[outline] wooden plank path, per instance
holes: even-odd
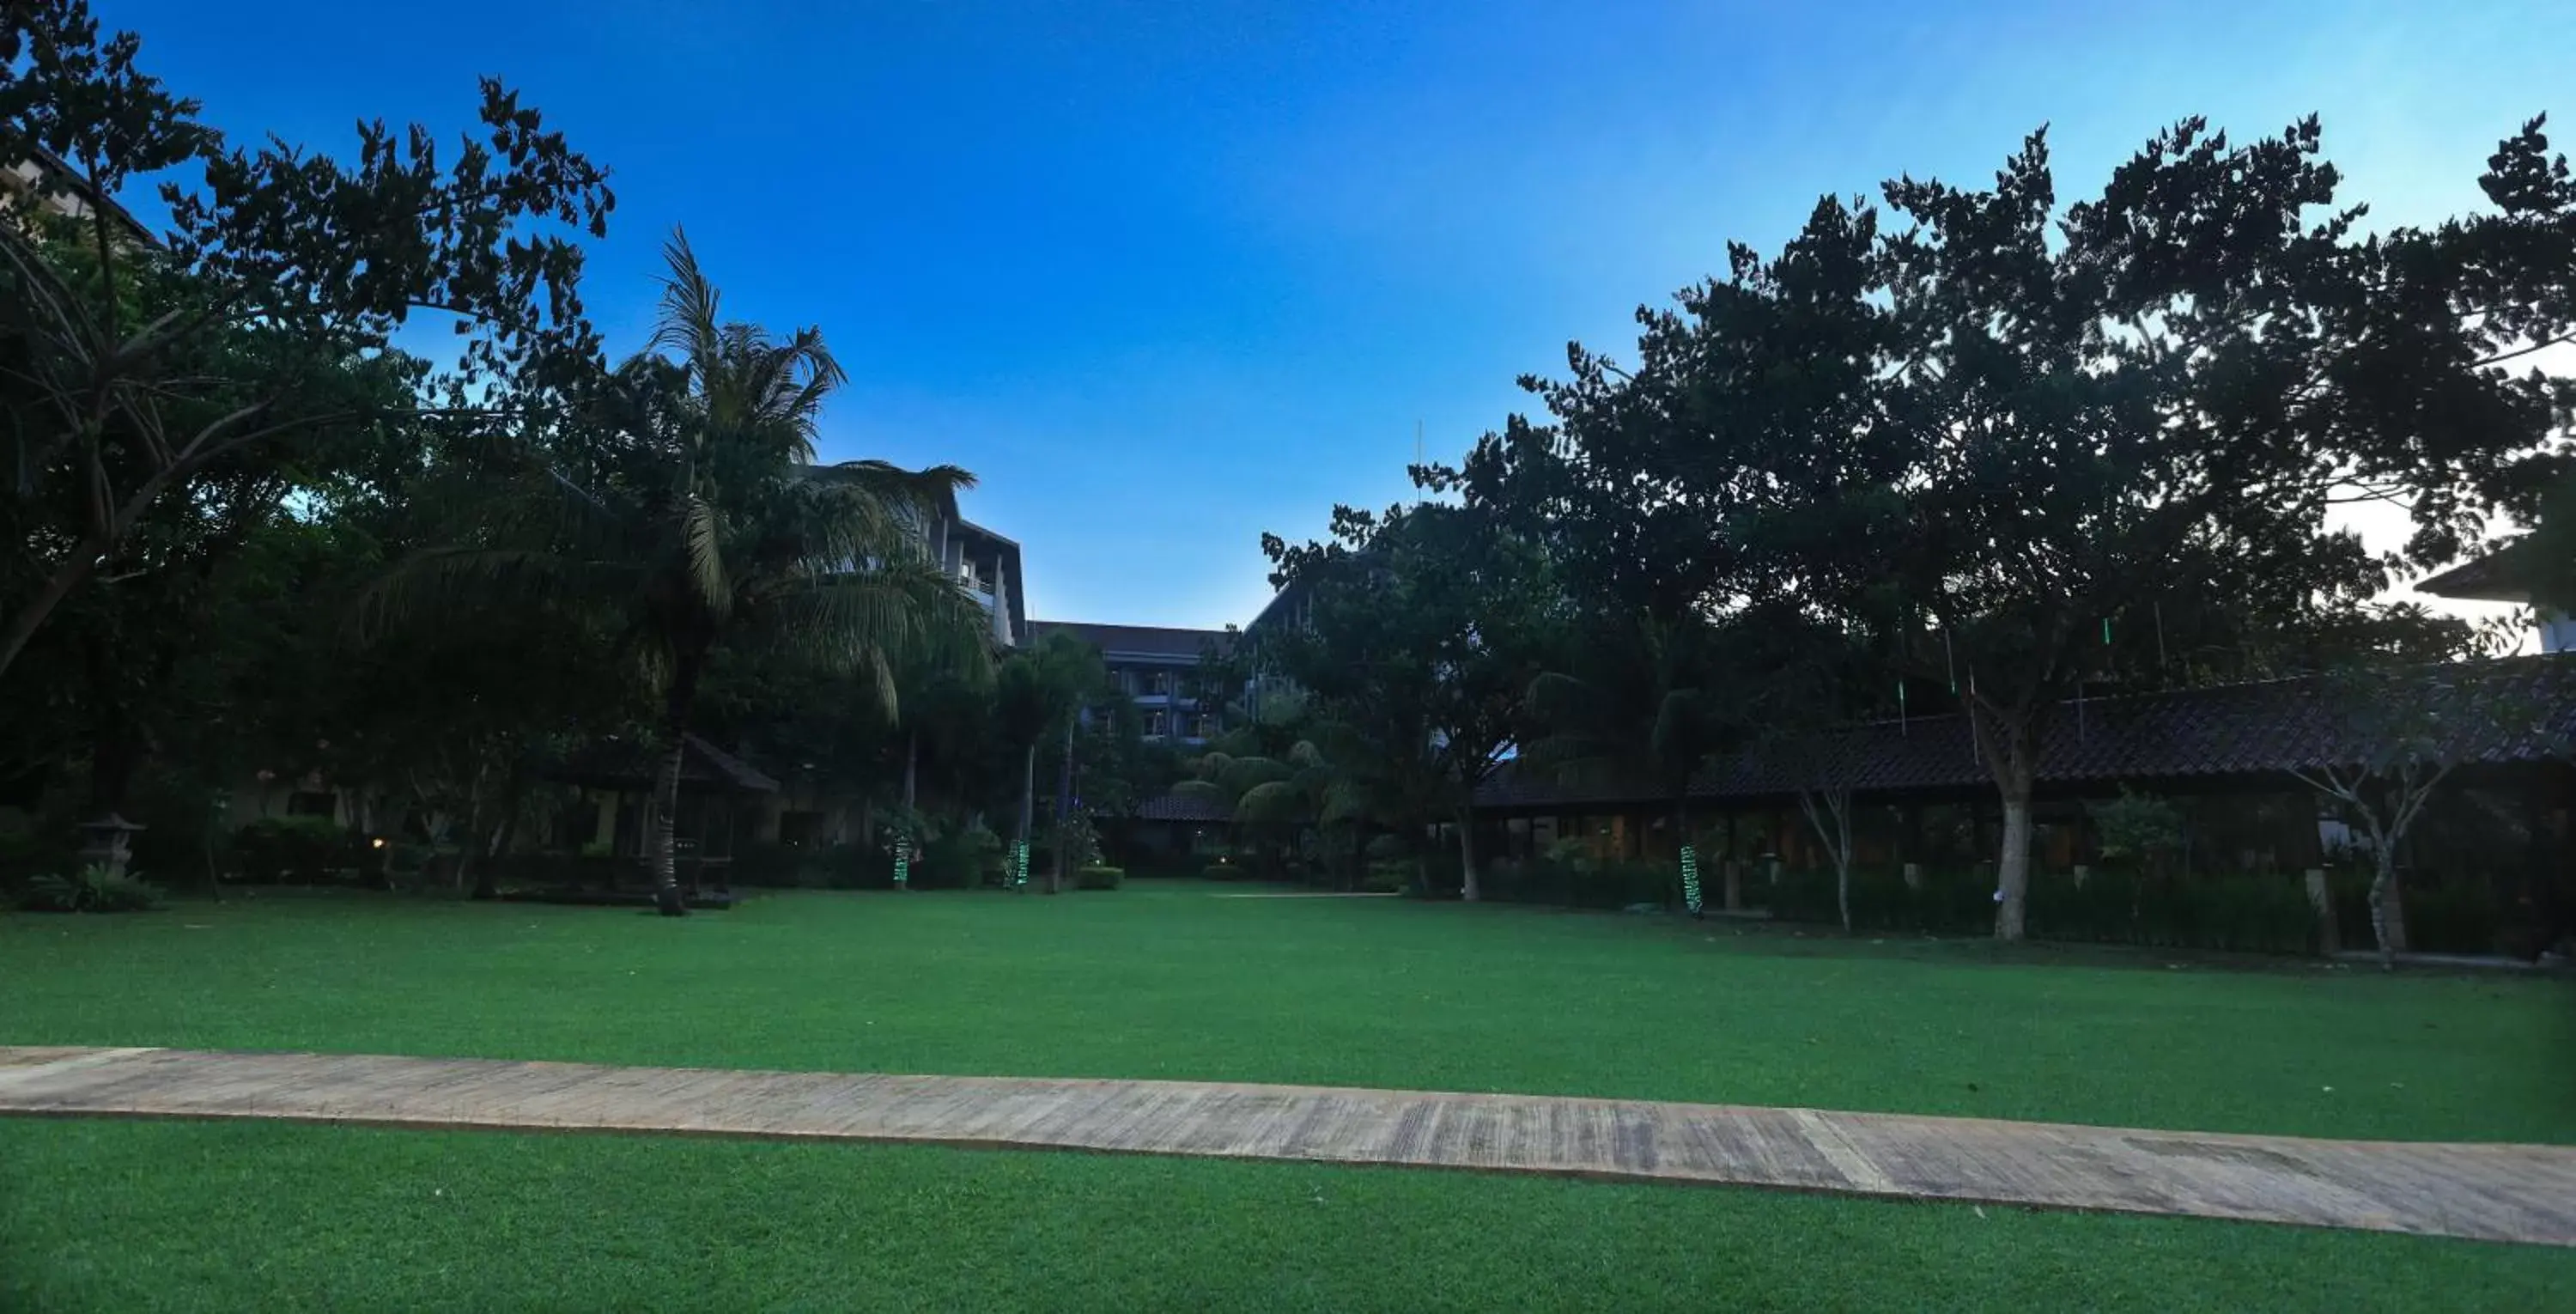
[[[2250,1220],[2576,1247],[2576,1146],[2370,1142],[2154,1131],[1934,1117],[1576,1098],[1154,1081],[919,1076],[654,1068],[448,1058],[0,1046],[0,1113],[65,1116],[235,1117],[390,1126],[597,1130],[1123,1152],[1540,1173],[1616,1180],[1737,1184],[1857,1195]]]

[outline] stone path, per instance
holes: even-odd
[[[2343,1141],[2136,1130],[1899,1115],[1574,1098],[1152,1081],[915,1076],[624,1067],[467,1059],[176,1050],[0,1047],[0,1115],[241,1117],[390,1126],[596,1130],[1104,1151],[1522,1172],[1633,1181],[1724,1183],[1868,1196],[2224,1218],[2576,1247],[2576,1147]]]

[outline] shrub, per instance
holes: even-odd
[[[148,910],[159,906],[163,891],[136,876],[115,874],[102,864],[90,864],[71,876],[47,874],[30,879],[23,894],[20,907],[31,912],[123,912]]]
[[[1891,932],[1905,934],[1976,934],[1992,930],[1992,878],[1979,869],[1925,868],[1916,887],[1907,885],[1899,868],[1855,867],[1851,875],[1852,926],[1855,932]],[[1747,878],[1747,895],[1758,899],[1766,890],[1775,919],[1839,925],[1834,872],[1828,867],[1782,870],[1776,882],[1764,882],[1757,874]]]
[[[257,882],[301,881],[309,882],[329,880],[337,869],[356,865],[348,833],[328,818],[304,816],[263,818],[242,826],[235,834],[235,853],[242,879]]]
[[[69,826],[47,826],[26,830],[0,830],[0,883],[13,883],[17,880],[64,869],[76,861],[76,846]]]
[[[2409,951],[2481,955],[2495,952],[2505,929],[2504,909],[2490,881],[2477,878],[2445,883],[2435,880],[2429,872],[2401,872],[2398,890]],[[2334,869],[2329,873],[2329,895],[2344,950],[2368,950],[2376,948],[2368,904],[2368,889],[2372,876],[2366,853],[2360,865]]]
[[[2309,952],[2315,947],[2314,918],[2300,880],[2286,875],[2249,873],[2204,874],[2187,881],[2146,878],[2125,870],[2093,871],[2080,886],[2068,873],[2035,873],[2030,889],[2029,934],[2038,939],[2274,953]],[[1858,868],[1852,874],[1853,928],[1859,932],[1976,935],[1992,930],[1992,878],[1982,869],[1926,869],[1917,888],[1909,888],[1896,868]],[[1773,914],[1782,920],[1837,923],[1833,874],[1828,868],[1785,872],[1771,892]]]
[[[2180,812],[2171,802],[2153,795],[2134,793],[2124,787],[2118,799],[2094,802],[2087,807],[2098,833],[2103,861],[2152,870],[2184,847],[2184,832]]]
[[[1410,861],[1389,860],[1370,862],[1360,883],[1361,892],[1378,893],[1402,893],[1410,891],[1416,886],[1418,873],[1416,865]]]
[[[1571,851],[1551,850],[1550,855],[1521,861],[1499,860],[1480,873],[1481,892],[1488,900],[1606,910],[1644,904],[1667,906],[1678,896],[1679,861],[1595,861],[1578,848]]]
[[[1079,890],[1115,890],[1122,887],[1124,878],[1123,868],[1099,864],[1087,864],[1076,869],[1074,876],[1074,887]]]
[[[925,839],[909,874],[909,884],[918,889],[972,888],[1003,869],[1003,842],[990,830],[979,825],[960,828],[945,834],[936,834]]]
[[[2432,953],[2488,954],[2496,951],[2501,929],[2501,911],[2491,885],[2479,879],[2447,884],[2424,882],[2399,887],[2410,950]]]

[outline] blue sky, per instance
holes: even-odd
[[[682,223],[736,315],[780,327],[819,323],[854,378],[826,420],[826,456],[961,463],[984,477],[967,514],[1025,544],[1031,610],[1043,618],[1211,626],[1247,620],[1267,595],[1258,534],[1314,535],[1336,500],[1376,506],[1403,496],[1418,422],[1432,457],[1451,457],[1526,401],[1512,379],[1561,367],[1569,338],[1614,349],[1632,340],[1630,312],[1719,267],[1728,238],[1776,246],[1822,193],[1867,190],[1900,171],[1981,181],[2032,126],[2051,123],[2062,195],[2085,193],[2157,126],[2194,112],[2249,135],[2321,112],[2333,155],[2380,223],[2426,219],[2476,204],[2475,173],[2496,139],[2544,108],[2576,142],[2576,6],[2560,0],[2411,3],[1568,4],[934,3],[827,4],[457,0],[432,8],[279,0],[244,5],[97,0],[103,21],[144,35],[147,61],[225,128],[343,150],[360,116],[469,127],[477,74],[502,75],[615,175],[619,211],[592,257],[587,299],[619,350],[637,345],[651,311],[660,240]]]

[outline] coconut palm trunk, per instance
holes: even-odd
[[[1472,806],[1459,808],[1456,816],[1459,833],[1459,849],[1462,867],[1461,900],[1467,902],[1481,901],[1482,895],[1474,845],[1474,822]]]
[[[666,694],[655,792],[650,857],[657,910],[665,917],[684,916],[688,911],[676,877],[676,815],[689,719],[692,712],[701,661],[694,653],[680,659]]]
[[[917,805],[918,732],[907,732],[902,791],[902,802],[908,816]]]
[[[1075,728],[1075,722],[1069,720],[1065,731],[1064,754],[1059,773],[1056,824],[1058,833],[1052,850],[1049,881],[1049,893],[1059,893],[1063,889],[1068,865],[1067,853],[1072,813],[1071,798]]]

